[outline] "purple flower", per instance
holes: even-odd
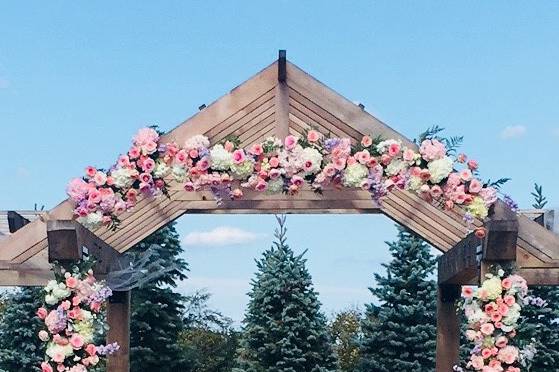
[[[329,152],[331,152],[334,148],[340,144],[341,140],[338,138],[328,138],[330,139],[326,139],[324,143],[324,148]]]
[[[86,299],[86,303],[88,304],[95,303],[101,303],[103,302],[111,296],[112,296],[112,289],[107,286],[100,288],[97,292],[96,292],[91,295]]]
[[[516,212],[518,209],[518,205],[509,195],[505,195],[503,200],[505,203],[512,211]]]
[[[116,353],[120,348],[120,347],[117,342],[116,342],[109,344],[105,345],[101,345],[97,346],[97,354],[105,356],[110,355]]]
[[[474,222],[474,218],[472,214],[467,212],[466,212],[463,218],[464,221],[469,225],[473,223]]]

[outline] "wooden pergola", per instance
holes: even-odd
[[[477,284],[487,264],[495,262],[516,262],[520,274],[532,285],[559,285],[559,237],[544,227],[545,211],[533,211],[523,214],[511,212],[503,203],[498,202],[485,225],[489,230],[483,243],[472,234],[463,219],[464,213],[459,207],[449,212],[436,207],[407,191],[393,191],[379,203],[374,202],[368,191],[327,189],[321,196],[306,188],[296,196],[246,192],[243,200],[227,201],[218,206],[210,192],[185,192],[181,185],[171,180],[169,197],[141,199],[133,210],[122,215],[120,228],[115,231],[103,228],[90,232],[73,220],[73,202],[66,200],[0,241],[0,285],[19,286],[43,285],[52,277],[49,262],[55,259],[80,259],[86,246],[88,253],[102,259],[101,275],[111,270],[111,261],[159,228],[185,214],[212,213],[307,213],[381,213],[413,231],[443,253],[439,260],[439,294],[438,307],[437,372],[449,372],[458,359],[459,323],[454,307],[462,284]],[[271,135],[282,138],[289,134],[301,135],[311,127],[338,137],[348,137],[356,142],[366,135],[397,139],[410,148],[417,148],[416,144],[367,112],[362,105],[352,103],[287,60],[284,51],[280,51],[279,59],[163,136],[162,142],[174,141],[180,143],[197,134],[204,134],[215,144],[230,135],[238,136],[243,147],[258,142]],[[129,309],[129,293],[120,293],[109,306],[110,341],[120,341],[122,351],[109,359],[109,372],[128,371]],[[475,219],[475,226],[482,226],[483,222]]]

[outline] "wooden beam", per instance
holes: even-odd
[[[470,233],[466,238],[461,241],[451,249],[438,258],[438,284],[465,284],[470,282],[478,276],[479,265],[478,252],[481,256],[481,240],[476,237],[474,233]]]
[[[461,289],[460,285],[452,284],[438,285],[437,306],[437,332],[436,355],[436,372],[449,372],[453,370],[453,366],[457,364],[459,360],[460,332],[460,318],[456,310],[456,300],[460,297]]]
[[[286,50],[279,50],[278,61],[278,81],[282,83],[286,81],[287,77],[286,56]]]
[[[48,220],[47,225],[48,253],[49,262],[58,261],[77,261],[82,259],[84,255],[89,255],[95,258],[96,264],[94,269],[96,274],[101,277],[109,273],[112,263],[118,259],[119,253],[108,244],[75,220]]]
[[[9,232],[12,233],[16,232],[18,230],[29,223],[30,221],[15,211],[8,211],[7,216],[8,220]]]
[[[107,344],[117,342],[120,347],[118,352],[108,357],[107,364],[107,372],[130,372],[130,307],[131,295],[129,290],[123,292],[114,292],[110,298],[107,308],[107,321],[109,328],[107,335]]]
[[[517,214],[508,207],[502,200],[498,200],[492,207],[489,215],[490,219],[486,224],[487,232],[483,244],[483,260],[495,262],[516,261],[516,254],[519,229],[519,224]]]

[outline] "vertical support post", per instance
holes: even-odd
[[[459,358],[460,336],[460,318],[456,310],[456,300],[460,297],[461,291],[461,286],[456,284],[439,284],[437,296],[437,326],[436,361],[436,372],[447,372],[452,371],[454,365],[458,364]]]
[[[119,351],[107,359],[107,372],[130,372],[130,298],[131,296],[130,291],[124,291],[122,292],[116,292],[110,297],[107,311],[107,321],[110,328],[107,335],[107,343],[117,342],[120,347]]]
[[[278,83],[275,89],[275,128],[276,126],[275,134],[278,138],[282,139],[289,135],[289,90],[286,81],[287,81],[286,50],[279,50],[278,67]]]

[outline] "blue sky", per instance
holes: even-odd
[[[0,145],[6,158],[0,169],[0,209],[26,209],[37,203],[51,207],[64,198],[65,183],[87,165],[108,166],[128,145],[131,135],[140,127],[154,123],[167,131],[197,111],[198,105],[211,102],[273,61],[279,48],[287,49],[289,59],[350,99],[365,103],[367,110],[411,138],[433,123],[446,127],[448,133],[465,135],[464,151],[480,160],[482,173],[489,178],[507,176],[513,179],[505,188],[524,207],[530,206],[529,192],[534,181],[542,183],[553,205],[557,205],[559,185],[556,149],[559,145],[559,75],[556,68],[559,57],[559,2],[547,1],[527,3],[512,1],[433,2],[389,1],[277,1],[272,2],[242,1],[90,2],[50,1],[12,2],[3,4],[0,21]],[[396,232],[389,220],[381,216],[293,216],[288,219],[291,245],[298,251],[308,249],[308,264],[327,312],[371,300],[366,287],[373,284],[372,274],[389,256],[384,240],[393,238]],[[238,321],[246,303],[245,293],[255,267],[253,259],[269,246],[274,226],[272,216],[188,216],[183,217],[177,226],[185,241],[186,256],[191,266],[190,280],[180,285],[184,292],[203,286],[215,294],[213,303]],[[215,245],[223,235],[234,238],[238,245]]]

